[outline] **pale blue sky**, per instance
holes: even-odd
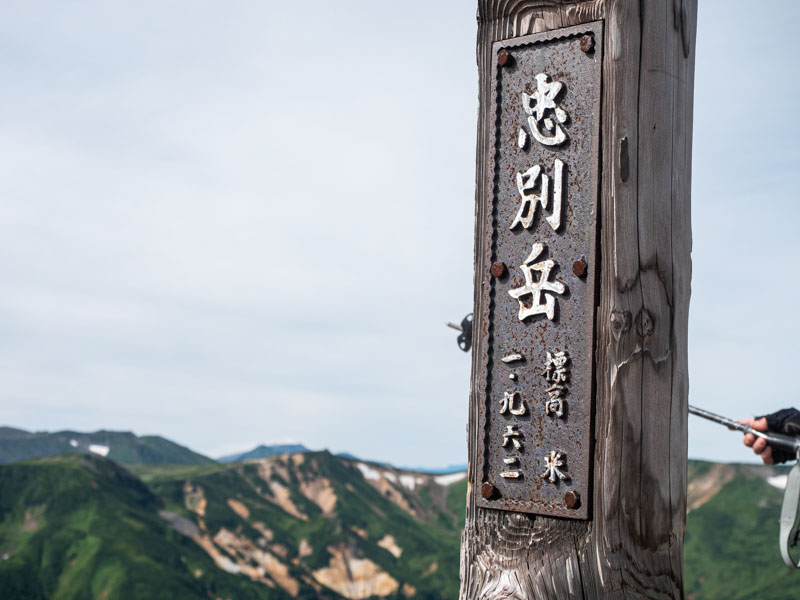
[[[4,192],[0,227],[0,423],[31,429],[121,429],[160,434],[215,456],[258,443],[291,440],[398,463],[434,466],[464,462],[469,362],[443,324],[471,310],[477,74],[475,64],[475,4],[467,0],[395,3],[372,1],[302,3],[239,1],[5,1],[0,8],[0,183]],[[783,0],[761,17],[746,3],[701,0],[697,55],[693,199],[694,269],[690,333],[691,402],[735,417],[798,403],[796,285],[794,278],[800,218],[795,182],[799,169],[796,54],[790,39],[800,4]],[[735,434],[691,420],[689,455],[746,460]]]

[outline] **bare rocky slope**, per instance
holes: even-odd
[[[0,598],[14,600],[101,598],[108,600],[213,598],[234,600],[303,598],[363,600],[412,598],[429,600],[457,598],[459,538],[462,527],[466,489],[465,473],[438,475],[407,471],[318,451],[223,464],[122,467],[96,454],[57,456],[0,466]],[[686,597],[690,600],[721,598],[800,598],[800,578],[781,565],[777,549],[777,522],[786,468],[689,462],[689,506],[685,553]]]
[[[198,468],[144,468],[136,469],[148,486],[166,502],[162,515],[205,550],[219,568],[280,589],[295,598],[304,590],[313,590],[318,594],[332,592],[350,600],[373,598],[452,598],[457,595],[459,538],[466,487],[465,474],[434,475],[407,472],[388,467],[336,457],[326,452],[310,452],[257,459],[224,467]]]
[[[231,464],[124,467],[95,454],[50,457],[0,466],[0,599],[155,598],[284,599],[455,598],[458,587],[458,550],[466,487],[464,474],[430,475],[336,457],[324,451],[276,456]]]

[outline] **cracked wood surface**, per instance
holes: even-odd
[[[461,600],[517,600],[583,598],[683,598],[682,560],[686,502],[688,366],[687,337],[691,268],[690,182],[696,0],[479,0],[477,58],[480,78],[476,184],[476,277],[486,273],[489,266],[481,263],[487,203],[483,190],[491,145],[488,121],[492,42],[599,20],[605,21],[601,141],[602,157],[599,226],[600,303],[597,308],[594,485],[591,521],[584,522],[476,508],[473,494],[480,483],[475,468],[479,437],[476,383],[482,348],[473,349],[473,369],[468,432],[470,483],[461,555]],[[474,315],[481,315],[484,301],[477,278]],[[475,322],[476,333],[487,324]]]

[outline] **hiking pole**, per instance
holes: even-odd
[[[764,438],[770,446],[790,452],[795,455],[800,451],[800,439],[792,436],[768,432],[759,431],[749,426],[739,422],[693,406],[689,405],[688,409],[689,413],[726,426],[731,429],[752,434],[758,437]]]
[[[752,434],[766,440],[771,447],[791,452],[799,460],[788,474],[781,512],[780,522],[779,543],[780,550],[783,561],[789,568],[800,569],[800,563],[795,563],[790,554],[790,549],[797,546],[800,535],[800,525],[795,526],[800,510],[800,438],[776,433],[759,431],[749,426],[739,422],[690,405],[688,409],[690,413],[726,426],[731,429]]]

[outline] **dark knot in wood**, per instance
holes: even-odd
[[[646,309],[642,308],[637,317],[636,321],[637,331],[642,337],[646,337],[652,335],[655,328],[654,319],[650,313]]]
[[[631,317],[628,311],[620,309],[614,309],[610,316],[610,320],[612,333],[617,341],[622,334],[629,329],[630,325]]]
[[[628,147],[628,138],[623,136],[620,140],[619,149],[619,168],[620,180],[624,183],[628,181],[630,169],[630,165]]]

